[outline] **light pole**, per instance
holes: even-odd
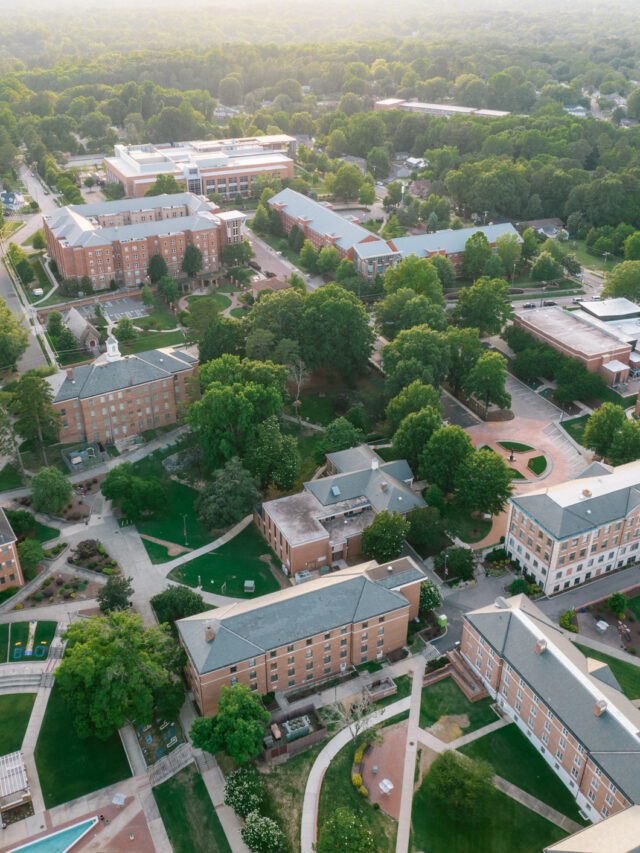
[[[185,542],[185,547],[189,546],[188,545],[187,538],[187,533],[186,522],[187,514],[182,514],[183,520],[183,531]]]
[[[606,251],[604,253],[603,251],[604,262],[603,267],[604,267],[603,271],[606,272],[606,265],[608,256],[612,253]]]

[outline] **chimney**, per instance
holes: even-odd
[[[388,487],[388,483],[385,481],[384,480],[381,484],[381,490],[384,492],[386,492]]]
[[[594,710],[594,715],[598,717],[602,715],[606,712],[607,708],[607,704],[606,700],[600,699],[595,703]]]
[[[207,623],[205,626],[205,640],[208,644],[213,641],[215,637],[215,632],[213,627],[211,623]]]
[[[131,376],[129,379],[129,385],[132,386],[133,386],[133,379]]]
[[[72,368],[68,368],[66,371],[67,378],[72,381],[74,378],[74,373]]]
[[[547,648],[547,642],[545,638],[541,638],[536,641],[535,650],[536,654],[539,655],[545,652]]]

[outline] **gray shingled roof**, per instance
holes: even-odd
[[[450,229],[427,234],[413,235],[394,239],[390,241],[404,257],[413,254],[421,256],[443,251],[450,254],[464,251],[466,242],[474,233],[483,232],[490,243],[494,243],[498,237],[505,235],[516,236],[521,244],[522,238],[510,222],[485,226],[465,228],[456,230]]]
[[[328,507],[334,504],[361,496],[365,496],[376,512],[385,510],[405,513],[416,507],[421,507],[425,505],[421,496],[395,477],[384,467],[376,469],[367,469],[339,474],[305,483],[305,489],[313,493],[323,506]]]
[[[626,487],[615,491],[591,498],[584,498],[579,502],[566,507],[559,506],[552,496],[546,493],[524,495],[511,498],[512,503],[535,519],[547,531],[559,539],[578,535],[605,524],[616,522],[640,504],[640,487]]]
[[[342,626],[386,614],[406,605],[407,601],[401,593],[386,588],[394,578],[390,575],[386,583],[374,582],[363,574],[356,577],[346,577],[342,582],[311,586],[297,595],[278,599],[279,593],[272,594],[276,600],[261,606],[258,600],[255,607],[222,619],[216,624],[216,611],[176,622],[182,639],[199,673],[204,673],[245,660],[254,655]],[[204,628],[209,622],[216,626],[216,637],[212,642],[206,642]],[[418,568],[413,572],[417,580],[425,576]],[[395,577],[395,585],[407,574],[403,572]]]
[[[16,541],[16,537],[12,528],[7,518],[5,511],[0,506],[0,545],[5,545]]]
[[[593,756],[603,769],[632,802],[640,802],[640,736],[632,734],[610,710],[599,716],[594,715],[596,696],[575,673],[570,665],[575,665],[599,693],[607,696],[607,701],[620,707],[636,729],[640,729],[640,712],[613,686],[592,677],[587,671],[587,660],[538,609],[521,595],[509,600],[510,608],[500,609],[491,607],[467,613],[465,617],[494,648],[521,676]],[[560,653],[554,653],[549,649],[541,654],[535,654],[537,634],[515,614],[517,608],[533,621],[534,627],[551,641]]]
[[[77,398],[84,399],[124,389],[128,387],[165,379],[176,373],[189,369],[196,360],[188,354],[177,350],[166,351],[160,350],[151,350],[122,358],[114,362],[107,362],[103,356],[89,365],[82,365],[73,369],[73,379],[65,378],[54,397],[54,402],[61,402]]]

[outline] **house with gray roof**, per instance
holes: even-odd
[[[138,434],[150,429],[176,422],[179,405],[188,399],[188,380],[197,374],[197,355],[193,349],[168,347],[125,356],[121,356],[116,339],[111,336],[107,341],[107,351],[91,363],[67,369],[46,378],[52,389],[53,405],[61,419],[60,441],[67,443],[90,441],[112,443],[118,439]]]
[[[100,336],[96,327],[73,306],[63,317],[66,326],[72,333],[78,342],[79,348],[88,350],[96,355],[99,350],[99,342]]]
[[[405,514],[425,504],[420,494],[412,488],[413,474],[405,459],[386,463],[367,444],[327,455],[328,475],[305,483],[303,492],[264,502],[254,510],[254,521],[284,565],[284,571],[301,579],[316,571],[329,571],[329,567],[344,565],[349,560],[361,554],[362,531],[371,524],[376,514],[384,510]]]
[[[493,251],[497,250],[497,238],[506,234],[515,237],[520,244],[523,240],[511,223],[506,223],[455,230],[450,229],[428,234],[422,234],[387,240],[375,235],[357,223],[335,212],[328,202],[317,202],[287,187],[268,201],[270,209],[279,211],[284,230],[288,233],[294,224],[301,229],[317,251],[324,246],[334,246],[342,258],[347,258],[354,262],[358,275],[370,280],[378,274],[383,275],[387,268],[395,265],[411,254],[425,259],[440,253],[450,259],[457,272],[462,262],[462,255],[468,238],[478,232],[484,233]]]
[[[586,817],[595,823],[640,801],[640,711],[624,694],[609,667],[582,654],[559,627],[551,622],[525,595],[518,595],[509,599],[499,598],[492,604],[464,614],[461,654],[506,715],[513,719],[571,792]]]
[[[509,500],[505,547],[511,559],[518,562],[546,593],[556,593],[594,578],[637,562],[640,543],[640,460],[616,467],[594,462],[574,480],[513,496]]]
[[[405,557],[381,566],[374,562],[363,563],[253,600],[243,600],[180,620],[176,624],[181,642],[187,653],[187,676],[201,714],[215,714],[222,687],[241,683],[262,695],[270,691],[286,691],[342,673],[361,663],[379,660],[406,644],[408,621],[418,614],[420,586],[426,575],[411,558]]]

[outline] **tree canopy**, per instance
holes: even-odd
[[[217,714],[210,718],[201,717],[196,719],[192,725],[190,736],[195,747],[214,754],[221,750],[231,757],[239,765],[245,764],[259,755],[262,750],[262,741],[270,715],[264,708],[258,695],[251,692],[248,686],[237,684],[232,687],[222,686]]]

